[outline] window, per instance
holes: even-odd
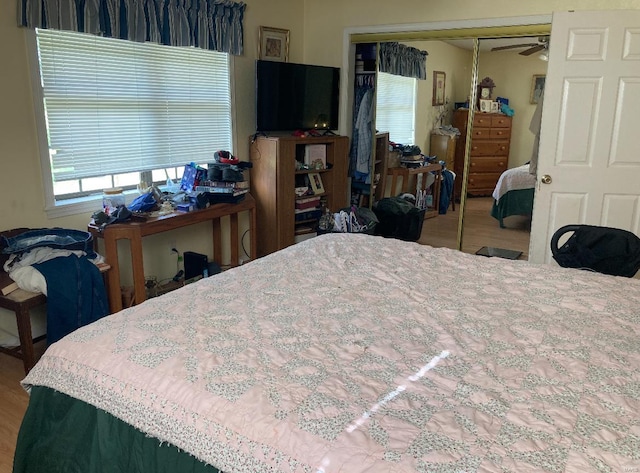
[[[185,164],[192,161],[203,164],[212,161],[215,150],[232,148],[231,101],[228,54],[193,48],[177,48],[148,43],[139,43],[57,30],[36,30],[43,112],[42,128],[46,128],[46,142],[43,153],[43,166],[49,190],[48,207],[60,205],[74,198],[100,194],[102,189],[112,187],[134,188],[141,181],[165,182],[169,178],[180,178]]]
[[[416,79],[380,72],[378,75],[376,109],[376,129],[382,132],[388,131],[391,141],[402,144],[414,144],[415,138],[415,113]]]

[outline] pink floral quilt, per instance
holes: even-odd
[[[82,328],[52,346],[23,382],[25,387],[44,384],[104,410],[156,438],[171,443],[227,473],[271,471],[284,472],[640,472],[640,281],[580,271],[479,256],[368,235],[331,234],[318,237],[113,315]]]

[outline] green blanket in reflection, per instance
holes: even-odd
[[[532,214],[534,195],[534,188],[529,188],[531,189],[512,190],[503,195],[497,204],[494,199],[494,203],[490,214],[499,221],[501,228],[505,228],[503,223],[503,219],[509,216],[516,215],[524,215],[531,216]]]

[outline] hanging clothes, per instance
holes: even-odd
[[[534,135],[533,149],[529,167],[529,173],[535,175],[537,174],[537,168],[539,149],[539,145],[541,126],[542,109],[543,107],[544,92],[542,92],[540,96],[534,113],[530,122],[529,129]]]
[[[357,180],[364,182],[370,182],[370,177],[373,135],[373,108],[374,91],[373,87],[366,83],[362,83],[364,85],[356,87],[356,97],[354,115],[353,134],[351,152],[351,175]]]
[[[442,177],[439,202],[439,214],[446,214],[449,206],[453,188],[454,182],[454,174],[450,171],[445,168],[442,172]]]

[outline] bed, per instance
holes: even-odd
[[[32,394],[16,447],[15,472],[179,471],[184,472],[490,472],[635,471],[640,465],[640,281],[563,268],[480,256],[363,234],[326,234],[114,314],[77,330],[49,348],[22,384]]]
[[[529,163],[521,166],[504,171],[500,177],[493,192],[494,203],[491,211],[491,215],[498,220],[501,228],[506,228],[502,219],[514,215],[519,215],[532,216],[534,193],[536,179],[535,175],[529,174]]]

